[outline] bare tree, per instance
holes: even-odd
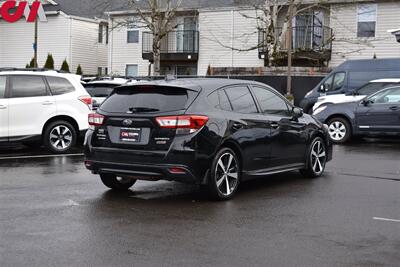
[[[125,27],[132,23],[136,24],[136,27],[148,30],[152,37],[153,68],[153,74],[156,76],[160,75],[160,69],[161,47],[163,38],[167,37],[168,34],[176,29],[178,25],[176,19],[177,12],[181,6],[182,0],[124,0],[127,2],[127,6],[132,9],[132,18],[124,20],[116,24],[114,28]]]

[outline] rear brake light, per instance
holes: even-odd
[[[207,122],[209,118],[207,116],[195,115],[180,115],[182,116],[177,116],[157,117],[156,120],[157,122],[161,128],[176,129],[185,129],[189,131],[184,133],[191,133],[195,132],[204,126]]]
[[[106,118],[102,115],[94,113],[90,113],[88,117],[88,121],[90,126],[102,126],[104,121],[104,118]]]
[[[92,107],[92,100],[91,96],[86,95],[84,96],[80,96],[78,99],[89,107],[90,110]]]

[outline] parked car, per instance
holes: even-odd
[[[394,58],[390,59],[377,59],[355,60],[348,60],[336,68],[319,83],[316,87],[306,94],[305,98],[300,102],[300,106],[306,113],[311,113],[314,105],[320,96],[339,94],[343,94],[356,89],[360,87],[369,81],[377,79],[396,77],[400,77],[400,58]]]
[[[111,93],[115,87],[120,86],[128,82],[128,80],[127,79],[119,78],[109,78],[103,79],[105,78],[97,80],[96,80],[85,83],[84,87],[91,96],[93,100],[93,109],[96,110]]]
[[[91,98],[81,84],[79,76],[71,74],[59,73],[55,71],[42,71],[33,69],[29,71],[25,70],[12,70],[0,72],[0,142],[21,142],[28,145],[39,145],[43,144],[50,150],[55,153],[64,153],[69,152],[76,143],[79,136],[84,134],[88,128],[87,116],[91,111]]]
[[[155,81],[119,87],[109,96],[96,113],[89,115],[90,128],[87,133],[85,144],[85,166],[95,174],[99,174],[104,185],[110,188],[119,190],[128,189],[138,180],[168,180],[207,185],[212,195],[218,199],[230,199],[238,189],[239,183],[248,179],[281,172],[300,170],[306,177],[317,177],[323,174],[326,162],[332,158],[332,149],[327,127],[309,115],[303,114],[302,110],[293,106],[275,90],[263,84],[251,81],[223,79],[182,79],[167,81]]]
[[[349,91],[348,93],[344,94],[338,94],[319,97],[312,110],[315,111],[319,108],[326,105],[341,103],[352,102],[361,100],[367,96],[372,94],[386,87],[394,86],[400,84],[400,79],[378,79],[369,82],[363,86],[353,91]]]
[[[349,140],[352,136],[359,135],[400,135],[400,86],[397,86],[384,89],[372,95],[367,97],[360,101],[347,103],[343,103],[325,106],[317,110],[313,115],[320,121],[328,124],[330,137],[334,143],[343,143]]]

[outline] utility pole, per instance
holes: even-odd
[[[294,0],[290,0],[289,2],[288,17],[288,47],[287,51],[288,61],[287,82],[287,96],[292,95],[292,52],[293,32],[293,18]]]
[[[38,20],[36,17],[34,24],[34,42],[33,46],[34,52],[34,68],[38,68],[38,59],[37,55],[38,47]]]

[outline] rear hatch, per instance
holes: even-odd
[[[112,148],[118,148],[124,150],[138,150],[166,152],[170,147],[176,135],[177,129],[174,125],[173,119],[184,114],[187,109],[197,96],[198,92],[190,89],[175,87],[152,85],[136,85],[116,88],[113,93],[102,105],[98,111],[98,116],[103,117],[101,122],[96,126],[92,143],[93,147]]]

